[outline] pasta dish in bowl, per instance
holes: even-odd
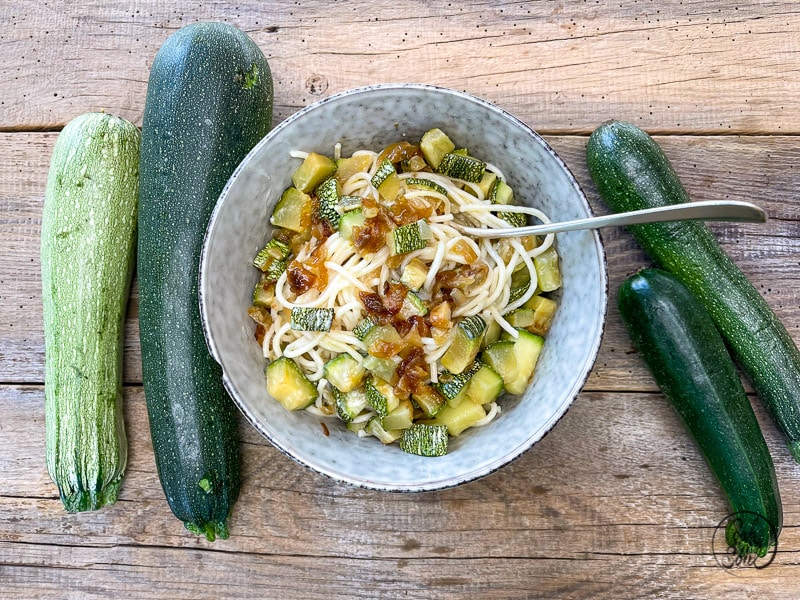
[[[378,152],[363,149],[343,158],[338,144],[331,157],[305,152],[292,152],[301,161],[269,220],[275,232],[253,261],[261,273],[249,312],[256,323],[256,338],[270,364],[266,371],[268,392],[289,410],[305,409],[319,416],[336,416],[359,436],[374,436],[384,443],[398,442],[403,451],[437,457],[447,452],[448,439],[469,428],[487,425],[502,410],[498,401],[503,392],[521,394],[530,380],[558,303],[548,295],[561,287],[554,235],[506,240],[475,240],[456,229],[455,224],[502,227],[526,224],[526,212],[545,222],[548,217],[535,208],[505,207],[513,202],[513,192],[500,169],[460,148],[439,128],[428,130],[418,144],[395,142]]]
[[[603,247],[596,231],[491,241],[464,236],[457,226],[504,227],[530,220],[568,220],[591,216],[589,205],[569,169],[544,140],[522,122],[488,102],[453,90],[414,84],[389,84],[348,91],[325,99],[290,116],[265,137],[242,162],[221,195],[208,228],[200,268],[201,314],[210,351],[223,367],[225,387],[248,421],[275,446],[298,462],[341,482],[386,491],[423,491],[457,485],[491,473],[525,452],[554,427],[583,387],[599,348],[606,312],[607,281]]]

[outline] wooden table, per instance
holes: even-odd
[[[244,487],[231,517],[231,538],[210,544],[185,530],[169,511],[156,474],[142,388],[135,286],[130,300],[125,363],[125,415],[131,458],[119,502],[96,513],[66,514],[46,471],[44,458],[43,343],[39,261],[39,237],[44,188],[52,147],[62,125],[82,112],[103,109],[141,124],[149,67],[159,46],[175,29],[197,20],[223,20],[248,31],[269,59],[275,82],[275,123],[326,95],[367,84],[402,81],[439,84],[489,99],[541,132],[574,171],[597,213],[604,212],[585,166],[586,135],[607,118],[630,120],[657,137],[695,200],[725,198],[759,202],[772,217],[767,225],[713,225],[721,242],[800,342],[800,198],[800,15],[794,2],[629,1],[477,2],[411,1],[204,2],[88,0],[84,2],[7,0],[0,4],[0,368],[0,597],[13,598],[420,598],[750,597],[791,599],[800,596],[800,466],[793,462],[757,398],[750,395],[776,463],[786,522],[775,559],[767,569],[722,569],[711,550],[715,527],[729,513],[721,491],[671,407],[660,394],[624,332],[613,302],[621,280],[649,262],[624,230],[604,230],[611,298],[607,329],[594,371],[567,415],[541,443],[506,468],[479,481],[441,492],[392,495],[339,485],[285,458],[242,419],[240,433],[244,456]]]

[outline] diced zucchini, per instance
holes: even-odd
[[[477,404],[473,402],[462,402],[456,407],[448,405],[443,408],[431,423],[434,425],[442,425],[446,426],[449,434],[456,437],[466,429],[473,426],[486,417],[486,412],[481,404]]]
[[[376,324],[371,318],[367,317],[359,322],[353,329],[353,333],[360,341],[364,341],[367,334]]]
[[[339,202],[339,191],[338,182],[335,177],[329,177],[322,182],[315,190],[318,200],[318,209],[319,217],[328,221],[334,229],[338,227],[341,216],[337,210]]]
[[[406,178],[405,181],[406,186],[426,189],[434,191],[446,196],[448,191],[443,186],[436,182],[426,178]]]
[[[290,324],[292,329],[298,331],[329,331],[331,327],[334,315],[334,308],[297,307],[291,309]]]
[[[396,174],[396,169],[390,160],[384,160],[379,164],[375,173],[371,179],[371,183],[376,189],[393,174]]]
[[[391,325],[377,325],[369,330],[362,341],[366,345],[368,353],[379,356],[383,353],[378,351],[383,344],[400,344],[402,339],[396,329]]]
[[[504,181],[498,179],[489,196],[490,201],[494,204],[503,204],[514,205],[513,189]],[[497,216],[507,221],[511,225],[515,227],[521,227],[527,225],[527,219],[525,215],[521,213],[505,212],[498,212]]]
[[[561,287],[562,281],[558,261],[558,253],[552,246],[533,259],[534,266],[538,277],[538,287],[545,292],[551,292]]]
[[[488,324],[481,343],[481,350],[483,350],[495,342],[499,340],[502,329],[499,323],[492,319]]]
[[[541,240],[539,236],[535,235],[527,235],[519,237],[519,241],[524,248],[528,251],[532,250],[536,248],[541,245]]]
[[[267,281],[276,281],[285,270],[288,263],[288,258],[291,253],[291,249],[289,245],[277,238],[273,238],[258,252],[253,262],[254,266],[259,269],[265,274],[264,279]]]
[[[342,186],[355,174],[361,172],[366,172],[370,167],[372,163],[372,157],[366,154],[364,155],[359,155],[346,158],[341,158],[336,161],[336,169],[335,176]]]
[[[395,430],[406,429],[412,426],[414,409],[410,400],[406,399],[400,401],[398,406],[382,419],[382,425],[387,431]]]
[[[409,290],[404,299],[402,307],[398,314],[401,319],[407,320],[413,316],[425,316],[428,312],[428,308],[423,300],[414,292]]]
[[[344,213],[358,209],[362,207],[363,202],[363,198],[356,196],[346,196],[339,196],[338,206],[342,213]]]
[[[302,232],[308,227],[308,223],[304,223],[304,213],[311,214],[311,197],[307,194],[294,187],[289,187],[284,192],[276,205],[270,218],[270,223],[277,227],[282,227],[297,232]]]
[[[478,404],[488,404],[495,401],[504,392],[504,383],[502,377],[493,369],[488,365],[482,364],[480,368],[472,377],[466,392],[469,399]]]
[[[344,214],[339,220],[338,229],[340,235],[343,239],[352,240],[355,228],[364,226],[366,220],[361,209],[355,209]]]
[[[510,290],[509,303],[514,302],[523,296],[529,289],[531,281],[530,272],[527,266],[523,263],[519,268],[512,273],[510,280]]]
[[[465,390],[472,376],[479,370],[481,363],[476,361],[466,369],[460,373],[453,373],[448,371],[444,371],[439,375],[438,380],[433,386],[446,400],[450,400],[454,399]]]
[[[272,238],[257,254],[253,262],[254,266],[264,272],[266,272],[272,262],[282,260],[288,257],[291,251],[290,246],[284,242],[276,238]]]
[[[517,378],[509,381],[504,378],[504,384],[506,391],[512,394],[522,394],[530,382],[540,355],[544,342],[544,338],[540,336],[523,329],[517,329],[519,335],[515,341],[508,332],[504,332],[501,338],[505,338],[506,341],[512,341],[518,372]]]
[[[271,262],[265,273],[265,277],[267,281],[271,281],[273,282],[277,281],[286,269],[289,262],[288,258],[281,260],[276,260]]]
[[[446,404],[446,400],[432,387],[428,385],[418,386],[414,393],[412,393],[412,399],[421,410],[429,417],[435,417],[438,413]]]
[[[452,343],[440,360],[443,367],[452,373],[460,373],[472,364],[480,349],[482,337],[486,329],[486,323],[480,316],[474,315],[462,319],[456,326]]]
[[[415,292],[419,291],[422,287],[428,275],[428,269],[424,262],[415,256],[407,264],[403,270],[400,279],[400,281],[410,289]]]
[[[334,387],[333,393],[337,415],[344,422],[349,423],[363,411],[367,405],[366,394],[363,387],[357,388],[345,393],[340,391]]]
[[[443,157],[437,169],[438,172],[449,177],[478,184],[484,176],[486,165],[483,161],[473,157],[454,153],[449,153]]]
[[[492,189],[489,196],[490,201],[494,204],[514,204],[513,190],[505,181],[498,179],[495,185]]]
[[[390,358],[379,358],[371,355],[367,355],[364,360],[363,363],[364,368],[372,374],[388,382],[392,382],[395,378],[395,374],[398,363],[394,360]]]
[[[362,431],[365,430],[368,424],[368,421],[360,420],[357,422],[351,421],[346,424],[347,430],[357,434]]]
[[[513,341],[502,340],[492,344],[485,349],[481,356],[481,360],[499,374],[503,380],[505,388],[509,384],[517,380],[520,372],[517,362]]]
[[[543,336],[545,336],[548,332],[557,308],[557,302],[549,298],[539,295],[535,295],[529,301],[525,303],[525,307],[534,311],[533,322],[527,329],[533,333]]]
[[[438,168],[443,157],[455,149],[455,145],[445,133],[438,128],[434,128],[426,132],[422,137],[420,143],[420,148],[428,164],[434,169]]]
[[[295,187],[302,192],[308,193],[315,189],[320,183],[332,175],[336,170],[336,164],[331,158],[312,152],[305,158],[303,162],[295,171],[292,176],[292,181]]]
[[[478,186],[481,190],[483,194],[483,198],[486,199],[490,197],[492,191],[496,184],[497,180],[497,175],[490,171],[485,171],[482,178],[478,184]]]
[[[418,221],[401,226],[393,230],[390,238],[391,248],[390,248],[393,255],[403,254],[427,247],[428,241],[432,236],[430,229],[427,223],[423,218]]]
[[[328,361],[324,366],[324,377],[336,388],[342,392],[348,392],[361,386],[366,370],[361,363],[348,354],[343,353]]]
[[[516,328],[524,328],[526,329],[534,323],[535,310],[528,308],[518,308],[503,316],[508,322],[511,325]]]
[[[398,440],[402,436],[403,430],[396,430],[388,431],[382,427],[382,419],[376,416],[369,420],[365,430],[372,435],[378,438],[383,444],[390,444]]]
[[[453,407],[457,407],[464,401],[468,399],[467,391],[469,387],[468,382],[455,397],[448,398],[446,402],[447,406]]]
[[[270,395],[284,406],[287,410],[298,410],[306,408],[314,403],[318,395],[317,388],[304,374],[301,369],[291,358],[281,357],[269,363],[266,369],[267,390]]]
[[[377,189],[381,197],[390,202],[395,200],[400,190],[400,181],[394,166],[390,161],[384,160],[379,166],[370,183]]]
[[[275,297],[275,287],[272,282],[265,279],[263,279],[258,282],[254,288],[253,297],[253,305],[264,308],[270,308]]]
[[[391,385],[383,379],[374,376],[367,379],[365,386],[366,398],[367,402],[376,412],[381,417],[385,417],[392,411],[399,406],[400,401]]]
[[[506,221],[513,227],[523,227],[527,225],[527,218],[525,214],[521,213],[503,211],[495,214],[499,217]]]
[[[420,423],[412,426],[404,431],[400,440],[400,448],[405,452],[416,455],[428,457],[436,457],[446,455],[448,446],[448,430],[446,426],[442,425],[429,425]]]

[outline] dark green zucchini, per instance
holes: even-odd
[[[800,352],[785,328],[760,294],[722,248],[708,227],[696,220],[630,226],[629,230],[648,255],[662,268],[672,273],[689,288],[707,310],[761,399],[768,408],[787,440],[791,455],[800,462]],[[625,122],[608,122],[597,128],[590,137],[587,148],[587,160],[590,173],[602,198],[609,207],[618,212],[689,202],[688,195],[661,148],[641,129]]]
[[[650,369],[658,385],[682,418],[718,480],[737,518],[729,521],[726,539],[740,556],[755,554],[763,557],[776,541],[782,525],[782,508],[774,466],[765,441],[735,366],[721,337],[708,313],[689,290],[671,274],[658,269],[645,269],[626,280],[620,288],[618,302],[620,312],[631,338]]]
[[[240,458],[235,407],[223,388],[220,368],[208,352],[201,325],[198,303],[199,257],[209,217],[228,178],[248,151],[270,130],[272,114],[272,81],[268,63],[255,43],[241,31],[222,23],[199,23],[184,27],[168,38],[155,57],[150,74],[142,128],[138,260],[140,304],[139,314],[144,386],[155,456],[161,483],[172,511],[190,530],[211,539],[228,536],[227,519],[240,489]]]

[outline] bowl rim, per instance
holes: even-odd
[[[524,122],[509,112],[486,100],[468,93],[437,85],[418,83],[380,83],[349,89],[323,98],[295,112],[269,131],[248,153],[236,167],[223,188],[210,215],[201,250],[198,277],[198,297],[201,324],[209,353],[221,367],[223,384],[231,399],[252,426],[278,450],[295,462],[334,481],[360,488],[388,492],[421,492],[447,489],[480,479],[498,470],[519,458],[545,437],[566,414],[580,393],[589,377],[599,352],[607,322],[609,286],[607,258],[601,232],[596,229],[590,232],[598,252],[598,265],[601,283],[599,326],[581,368],[583,374],[568,392],[568,401],[538,431],[538,435],[529,436],[511,450],[479,468],[468,470],[458,475],[398,485],[384,484],[347,476],[333,468],[328,468],[298,455],[273,436],[250,411],[225,370],[220,351],[210,332],[208,304],[205,300],[206,276],[210,239],[219,213],[229,192],[243,169],[247,168],[251,157],[282,131],[306,114],[345,97],[406,89],[448,94],[482,106],[488,110],[498,113],[524,130],[538,142],[563,171],[589,214],[593,214],[590,204],[574,173],[543,137]]]

